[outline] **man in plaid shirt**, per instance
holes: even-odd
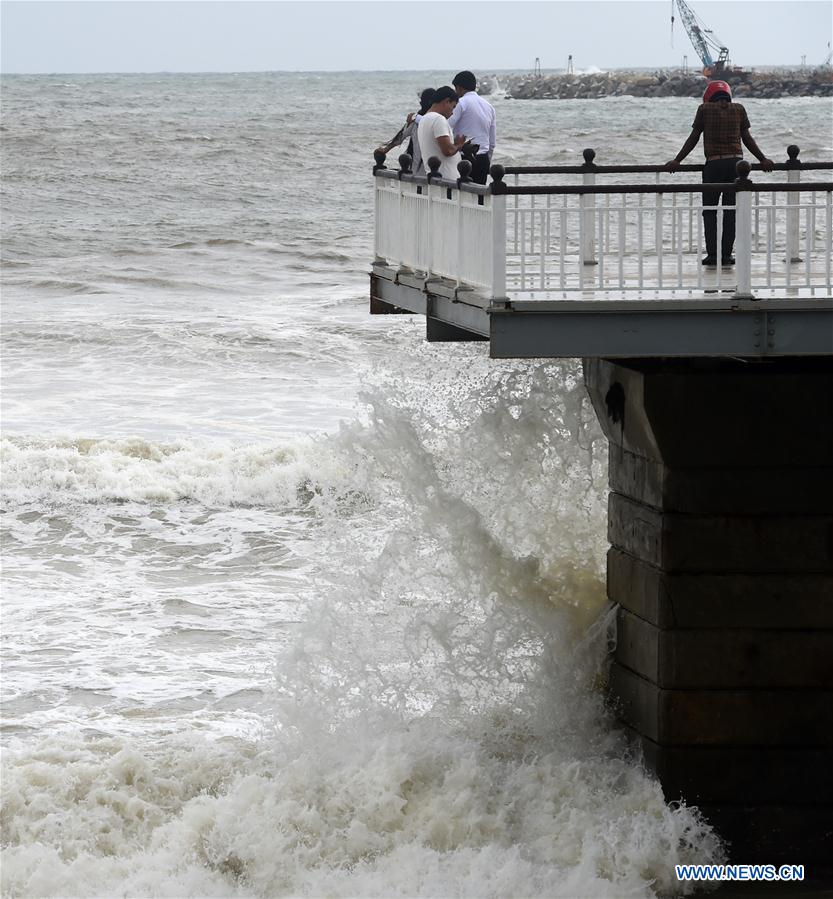
[[[764,155],[751,135],[749,120],[744,106],[731,102],[731,87],[725,81],[713,81],[708,84],[701,104],[697,111],[691,133],[676,157],[664,166],[670,173],[678,170],[682,161],[696,146],[702,133],[706,160],[702,175],[703,183],[733,183],[736,178],[736,164],[742,157],[742,143],[760,161],[763,171],[772,171],[773,162]],[[703,266],[717,266],[717,211],[704,209],[703,213],[706,256],[702,261]],[[724,212],[721,242],[721,262],[724,266],[736,263],[732,254],[735,238],[735,210]],[[721,197],[721,190],[709,190],[702,193],[704,207],[716,207]],[[722,205],[734,207],[735,202],[735,190],[723,190]]]

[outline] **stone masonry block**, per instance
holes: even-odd
[[[792,804],[798,796],[808,805],[820,805],[833,802],[833,749],[826,748],[698,747],[664,747],[630,730],[631,739],[640,746],[646,767],[660,778],[667,801],[683,799],[692,804],[729,802],[733,803]]]
[[[758,468],[751,462],[742,468],[672,469],[658,462],[615,447],[609,453],[609,481],[611,490],[646,505],[669,512],[731,516],[744,515],[833,515],[833,467],[781,468]]]
[[[668,572],[823,573],[833,573],[833,515],[801,516],[698,516],[661,512],[614,493],[609,498],[609,539],[612,545]]]
[[[796,630],[790,631],[755,629],[660,629],[620,607],[617,614],[616,662],[665,689],[730,689],[734,688],[777,689],[804,688],[833,690],[833,630]]]
[[[666,690],[614,662],[610,674],[610,690],[618,700],[617,711],[623,721],[654,742],[665,746],[782,746],[833,747],[833,690]]]
[[[828,887],[833,873],[833,817],[828,806],[799,805],[795,804],[773,805],[754,804],[744,805],[703,803],[698,807],[719,833],[728,835],[730,859],[737,863],[805,864],[805,876],[809,879],[824,878]],[[783,897],[807,894],[800,884],[790,892],[774,894]],[[813,896],[827,899],[830,890],[821,891],[810,884]],[[771,890],[751,894],[757,898],[770,895]],[[759,884],[763,887],[780,886],[777,884]]]
[[[585,381],[600,422],[611,444],[674,468],[829,467],[833,458],[833,417],[830,410],[833,393],[833,357],[813,359],[785,359],[746,363],[727,360],[633,360],[616,364],[597,358],[584,360]]]
[[[671,574],[613,547],[608,553],[607,570],[608,595],[610,600],[660,628],[718,629],[722,628],[833,629],[833,573],[822,575],[728,574]]]

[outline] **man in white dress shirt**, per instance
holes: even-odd
[[[477,78],[469,71],[462,71],[455,76],[452,83],[459,98],[459,102],[449,122],[454,134],[465,134],[470,142],[480,146],[472,168],[471,179],[477,183],[485,185],[496,141],[496,115],[493,106],[476,93]]]
[[[440,177],[445,180],[456,181],[459,176],[457,165],[462,158],[459,152],[466,139],[462,133],[455,140],[448,121],[459,102],[454,88],[447,86],[439,87],[434,96],[434,101],[428,112],[421,118],[417,130],[417,136],[423,161],[428,173],[428,160],[432,157],[437,157],[441,163],[439,171]]]

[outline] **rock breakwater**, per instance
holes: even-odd
[[[611,96],[659,97],[701,97],[707,80],[703,75],[668,72],[657,72],[649,74],[602,72],[582,75],[534,75],[528,74],[503,77],[500,82],[508,99],[593,99]],[[805,71],[731,73],[722,77],[731,84],[735,98],[775,98],[795,96],[833,96],[833,69],[827,67]]]

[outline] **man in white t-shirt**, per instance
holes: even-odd
[[[473,164],[471,178],[475,183],[486,184],[491,158],[496,142],[496,116],[494,108],[490,103],[476,93],[477,78],[469,70],[457,73],[452,83],[459,98],[459,102],[449,122],[453,133],[464,132],[471,143],[480,146]]]
[[[437,89],[433,104],[420,121],[417,130],[417,136],[423,161],[427,172],[429,171],[428,160],[432,157],[437,157],[441,163],[439,171],[440,177],[445,180],[456,181],[459,176],[457,165],[462,159],[459,151],[465,142],[465,135],[461,134],[455,139],[448,121],[457,105],[458,98],[454,89],[448,85]]]

